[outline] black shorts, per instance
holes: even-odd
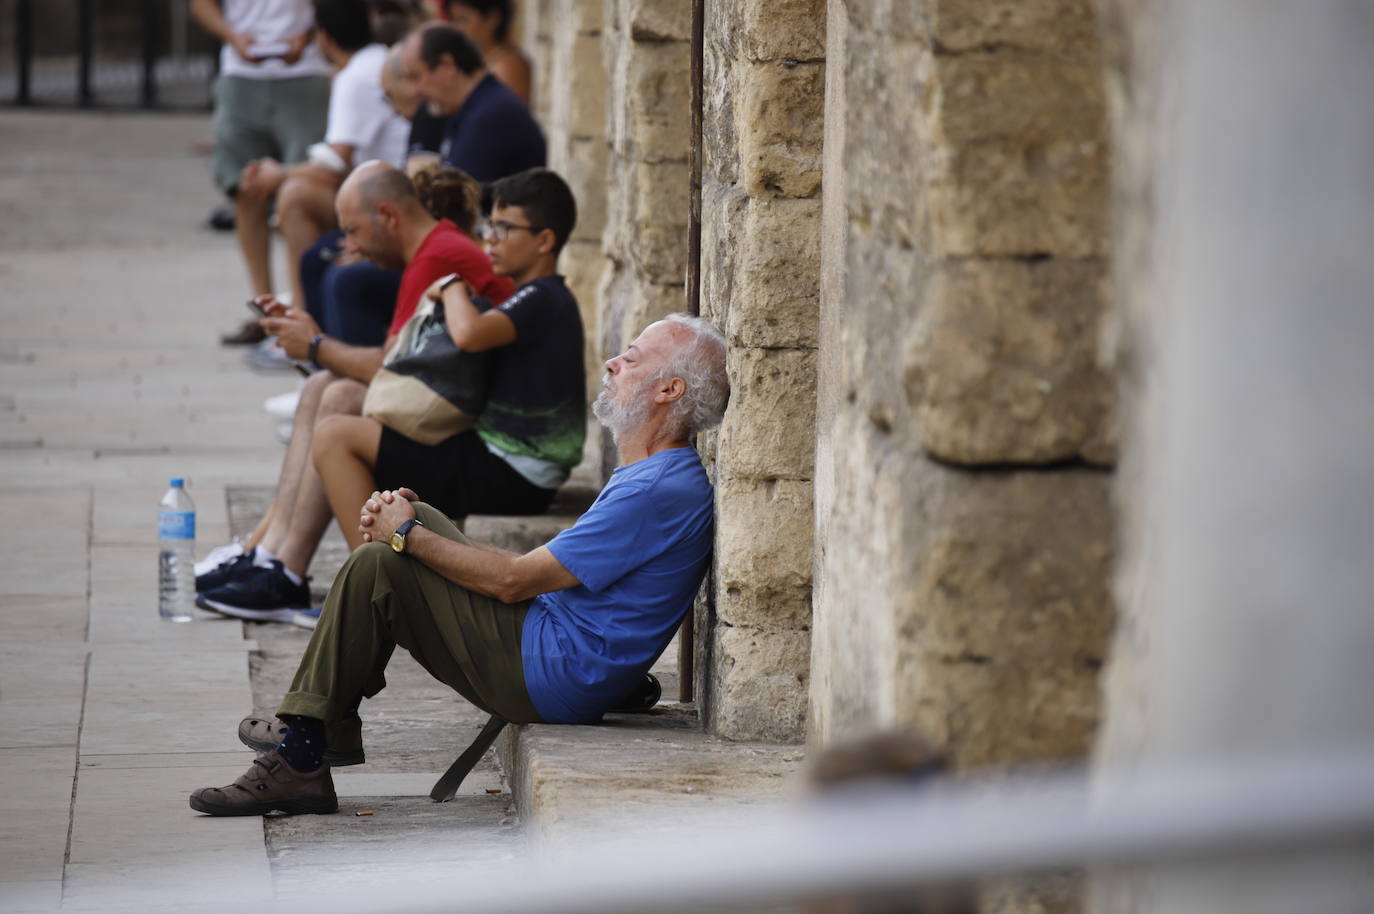
[[[546,511],[557,490],[537,487],[522,476],[504,460],[492,453],[475,431],[462,432],[432,446],[419,444],[383,426],[374,473],[378,490],[392,490],[402,487],[409,487],[422,499],[452,518],[470,515],[537,515]]]

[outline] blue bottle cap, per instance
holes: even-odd
[[[173,477],[170,481],[170,486],[173,488],[184,488],[184,479],[180,477]]]

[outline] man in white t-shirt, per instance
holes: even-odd
[[[324,141],[310,146],[305,162],[288,166],[269,156],[247,163],[239,177],[236,215],[240,239],[254,296],[272,294],[268,203],[275,198],[279,228],[287,243],[290,283],[294,302],[304,302],[297,266],[304,251],[335,225],[334,196],[340,184],[355,165],[377,158],[398,166],[403,163],[410,125],[391,109],[380,85],[387,49],[372,41],[366,0],[314,0],[317,43],[328,61],[338,68],[331,90]]]

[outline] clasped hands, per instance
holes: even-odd
[[[364,542],[386,541],[402,523],[417,516],[411,502],[418,500],[418,495],[408,488],[403,487],[396,490],[376,491],[363,503],[358,528]]]
[[[295,360],[304,360],[308,358],[310,341],[322,332],[314,318],[304,310],[286,305],[270,295],[263,295],[254,299],[268,315],[258,322],[267,333],[275,337],[288,357]]]

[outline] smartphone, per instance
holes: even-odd
[[[291,50],[290,42],[282,41],[274,42],[256,42],[250,46],[249,53],[252,60],[261,61],[273,58],[281,58],[286,56]]]
[[[246,301],[246,305],[259,316],[264,318],[269,316],[264,307],[257,302],[256,298],[251,298]],[[309,377],[312,372],[298,362],[293,361],[292,365],[299,374],[304,377]]]

